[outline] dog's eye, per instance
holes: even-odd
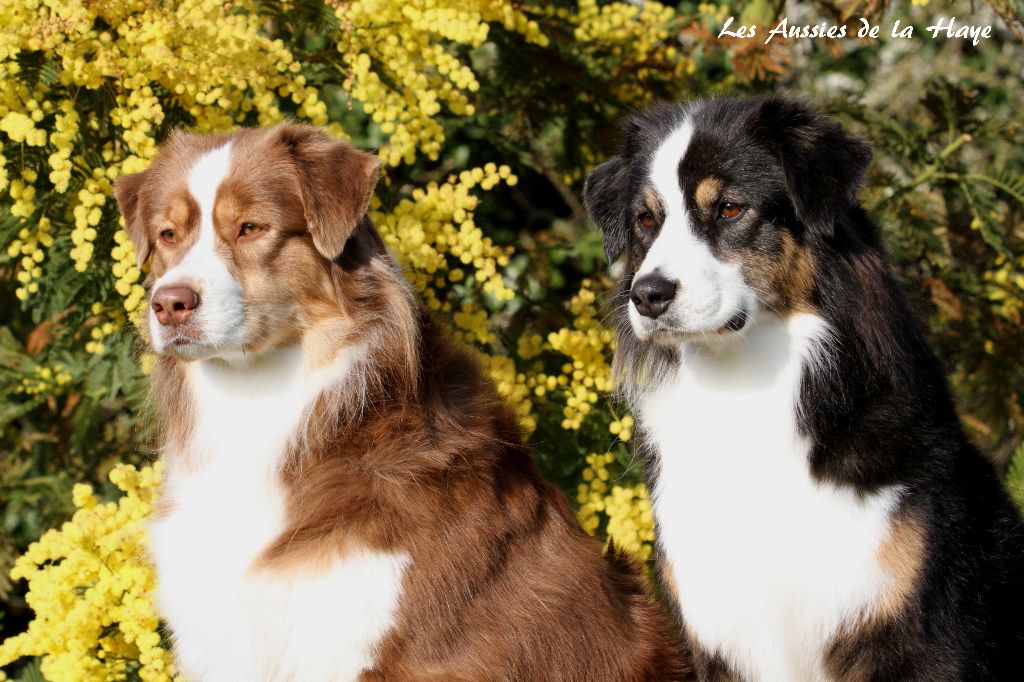
[[[719,217],[727,219],[733,219],[740,215],[744,210],[742,206],[729,202],[725,202],[720,206],[719,213]]]
[[[175,231],[172,229],[166,229],[161,231],[159,236],[164,242],[169,243],[175,243],[176,239]]]
[[[638,223],[645,229],[653,229],[656,225],[656,220],[653,214],[645,211],[639,214],[637,218]]]
[[[242,237],[249,236],[257,233],[261,231],[261,227],[257,225],[252,223],[247,222],[241,224],[239,232],[239,236]]]

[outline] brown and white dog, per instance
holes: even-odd
[[[286,124],[216,136],[172,135],[148,171],[118,178],[116,196],[141,263],[151,257],[148,335],[159,358],[152,383],[154,409],[162,423],[162,454],[167,468],[159,507],[151,526],[152,552],[159,575],[158,604],[172,631],[178,665],[192,680],[679,680],[685,672],[675,629],[652,602],[644,583],[624,558],[602,556],[599,542],[581,532],[563,495],[542,481],[520,437],[515,419],[465,351],[455,348],[428,317],[389,255],[365,212],[379,172],[376,159],[313,128]]]

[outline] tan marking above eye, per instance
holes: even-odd
[[[729,202],[724,202],[719,209],[719,214],[721,218],[731,219],[737,217],[743,210],[743,206]]]
[[[706,210],[713,207],[723,187],[722,183],[718,178],[712,177],[708,177],[701,180],[696,187],[694,194],[697,203]]]
[[[652,229],[656,226],[657,222],[654,215],[650,211],[646,211],[639,214],[638,221],[643,228],[648,229]]]

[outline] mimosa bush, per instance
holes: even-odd
[[[905,68],[890,68],[895,43],[773,41],[770,48],[716,36],[725,18],[772,25],[773,4],[579,0],[285,0],[269,3],[250,0],[0,0],[0,369],[0,668],[19,676],[27,662],[51,680],[170,679],[174,673],[149,596],[155,579],[145,556],[145,521],[159,478],[143,406],[151,358],[136,340],[147,270],[139,268],[110,191],[117,176],[146,168],[160,143],[175,126],[209,133],[296,118],[378,151],[385,169],[370,214],[423,300],[477,356],[517,415],[545,473],[568,491],[584,527],[649,563],[656,552],[642,465],[633,456],[634,420],[611,398],[613,335],[604,323],[608,278],[599,235],[587,223],[578,198],[586,172],[614,148],[614,122],[627,111],[655,99],[782,86],[809,91],[875,144],[877,159],[864,200],[881,225],[906,283],[927,306],[934,340],[952,369],[967,427],[1005,463],[1016,453],[1015,490],[1023,489],[1024,283],[1024,161],[1007,142],[1020,134],[1024,92],[1007,30],[968,52],[952,42],[922,41]],[[841,3],[844,21],[863,11],[877,21],[886,3]],[[927,16],[927,6],[898,9],[906,22]],[[813,3],[819,13],[838,11],[831,3]]]

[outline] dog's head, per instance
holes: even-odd
[[[604,230],[606,255],[611,263],[625,251],[628,255],[621,290],[631,329],[639,340],[672,346],[691,338],[712,339],[738,332],[760,314],[786,315],[810,306],[815,278],[814,244],[836,238],[841,216],[856,205],[856,196],[870,159],[869,149],[805,103],[782,96],[758,98],[719,98],[687,105],[658,105],[635,115],[624,123],[619,153],[595,169],[586,180],[585,202],[592,219]]]
[[[115,194],[140,264],[150,259],[148,325],[150,342],[157,353],[187,360],[216,357],[229,359],[300,341],[304,333],[327,316],[338,316],[339,281],[346,264],[385,250],[365,213],[380,170],[376,158],[309,126],[284,124],[270,128],[241,130],[228,135],[208,136],[174,133],[147,171],[117,178]]]

